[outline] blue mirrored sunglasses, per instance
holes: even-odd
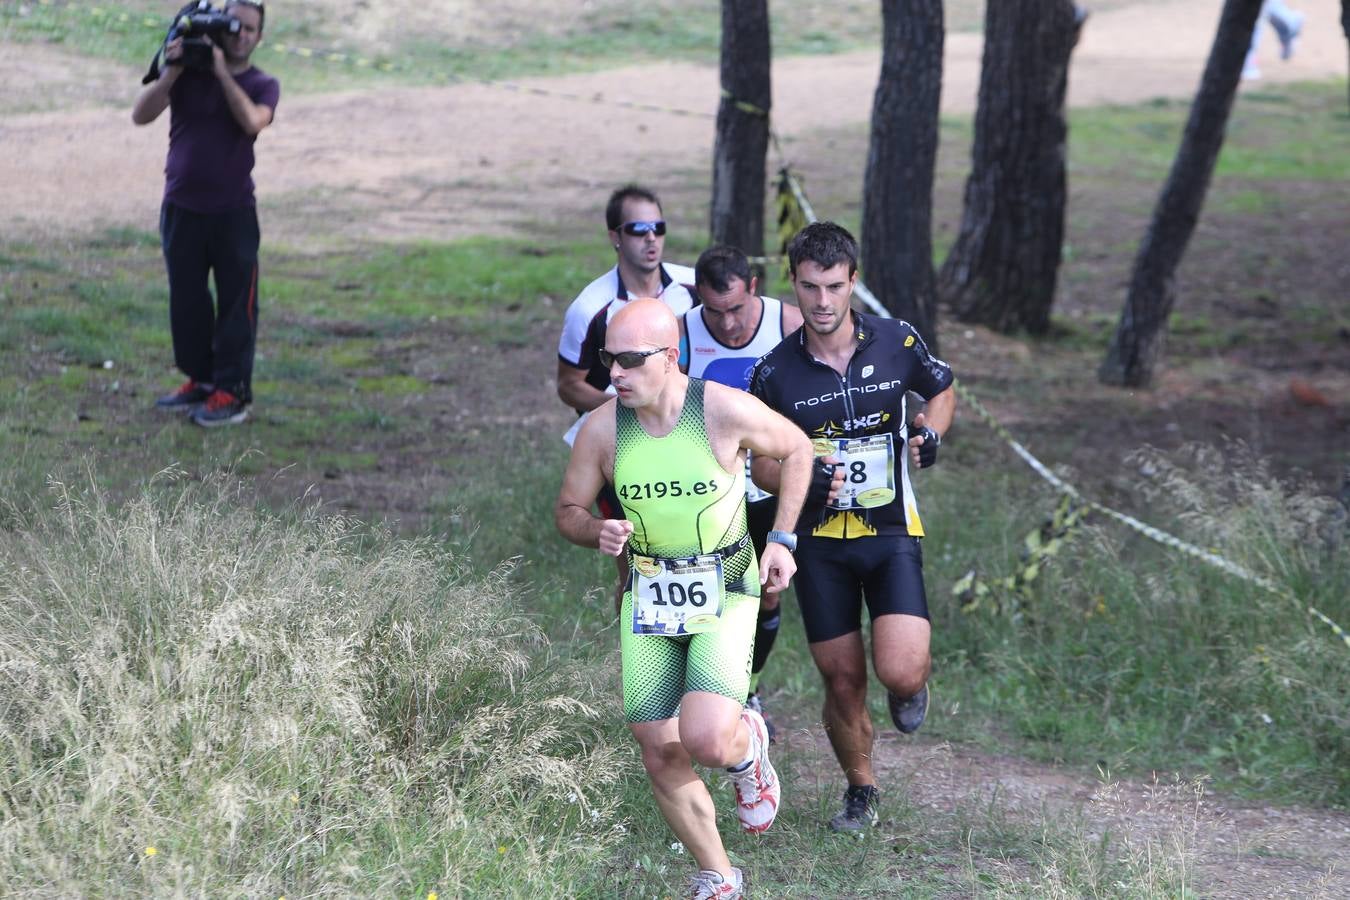
[[[666,223],[663,219],[653,221],[635,221],[622,224],[619,230],[631,236],[644,236],[650,232],[658,236],[664,236],[666,232]]]

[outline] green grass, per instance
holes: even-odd
[[[1350,165],[1342,154],[1326,153],[1326,148],[1344,140],[1344,91],[1333,82],[1281,86],[1276,103],[1266,103],[1247,95],[1240,96],[1230,118],[1224,145],[1215,174],[1215,179],[1296,179],[1300,181],[1343,182],[1350,174]],[[1080,167],[1160,181],[1166,177],[1178,148],[1189,110],[1189,102],[1161,99],[1135,107],[1097,107],[1070,111],[1071,174],[1079,172]]]
[[[318,481],[328,472],[372,472],[380,461],[367,438],[397,432],[418,433],[439,452],[454,452],[456,439],[440,441],[419,409],[420,396],[433,389],[441,354],[460,334],[510,353],[560,314],[566,299],[556,296],[559,285],[583,283],[607,263],[602,248],[569,243],[543,248],[530,243],[472,240],[454,244],[374,248],[360,253],[310,257],[264,252],[260,308],[266,340],[256,367],[256,390],[269,396],[265,436],[206,442],[179,423],[142,412],[154,395],[174,384],[167,327],[167,296],[157,244],[142,233],[124,230],[101,235],[77,252],[54,255],[34,246],[12,246],[0,289],[14,313],[0,319],[0,376],[13,379],[17,388],[0,399],[5,431],[27,433],[25,458],[41,472],[42,460],[61,457],[65,441],[128,447],[132,461],[104,472],[116,484],[135,484],[145,465],[157,470],[157,460],[195,458],[209,447],[208,467],[226,463],[257,450],[273,469],[296,464]],[[39,412],[49,406],[66,408],[74,398],[78,413],[50,419]],[[329,439],[334,428],[352,438],[338,442]],[[425,358],[427,371],[408,369]],[[44,419],[34,430],[19,424]]]
[[[1281,598],[1104,521],[1079,529],[1069,550],[1037,580],[1028,598],[1004,597],[1002,610],[987,604],[968,616],[943,603],[935,620],[938,678],[947,708],[959,700],[963,714],[950,720],[938,712],[934,735],[998,746],[1012,738],[1028,752],[1049,760],[1102,763],[1116,773],[1156,770],[1208,775],[1225,790],[1258,797],[1344,806],[1350,803],[1349,715],[1337,688],[1350,674],[1350,650],[1305,610],[1312,604],[1342,623],[1350,618],[1350,566],[1335,552],[1336,504],[1279,484],[1260,461],[1240,456],[1225,461],[1209,449],[1193,459],[1144,456],[1155,475],[1139,484],[1150,521],[1163,522],[1182,537],[1285,586],[1296,599]],[[1014,542],[1054,506],[1051,497],[1029,504],[1019,479],[1010,478],[962,500],[959,523],[948,519],[952,507],[940,502],[933,531],[963,536],[945,547],[941,563],[929,566],[939,584],[972,567],[988,579],[1017,571],[1020,548]],[[924,491],[928,498],[958,491],[959,464]],[[956,454],[980,453],[985,442],[978,439]]]
[[[407,541],[301,504],[276,514],[254,511],[246,486],[227,474],[198,481],[171,469],[121,503],[91,485],[99,473],[68,467],[81,482],[0,507],[0,645],[7,712],[0,724],[0,791],[10,844],[0,872],[13,891],[84,893],[96,886],[153,895],[223,891],[274,896],[325,892],[413,896],[602,897],[679,891],[691,863],[656,816],[631,742],[615,716],[612,631],[562,644],[544,633],[559,630],[553,585],[530,588],[506,568],[473,575],[465,555],[425,540]],[[820,776],[806,760],[787,752],[779,760],[790,804],[763,839],[727,831],[731,858],[754,873],[758,890],[778,896],[922,897],[1025,889],[1010,863],[1041,874],[1039,884],[1072,895],[1104,889],[1146,894],[1178,877],[1157,851],[1145,861],[1128,845],[1096,838],[1070,816],[1044,815],[1029,822],[972,793],[940,812],[909,803],[898,789],[876,836],[859,842],[832,837],[819,826],[833,803],[832,783],[811,803]],[[713,780],[713,799],[725,818],[733,800],[727,784]]]

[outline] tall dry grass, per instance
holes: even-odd
[[[0,885],[29,895],[269,896],[470,894],[490,883],[494,897],[576,895],[621,832],[607,786],[619,764],[598,714],[605,680],[554,659],[540,630],[522,616],[506,570],[478,580],[430,542],[397,540],[347,519],[301,510],[287,516],[258,514],[223,479],[197,484],[169,471],[134,499],[114,506],[97,487],[53,484],[50,508],[10,509],[0,528]]]
[[[1265,462],[1240,445],[1223,448],[1195,446],[1166,454],[1149,448],[1131,456],[1131,510],[1281,588],[1277,593],[1099,519],[1081,527],[1021,603],[1022,622],[992,613],[950,617],[940,639],[959,665],[969,661],[972,678],[957,666],[965,693],[995,712],[999,723],[1061,757],[1104,760],[1114,770],[1136,766],[1210,776],[1221,793],[1239,788],[1250,795],[1337,806],[1350,802],[1350,648],[1309,607],[1350,625],[1350,565],[1346,509],[1336,499],[1274,477]],[[996,524],[984,547],[1006,541],[1007,527]]]

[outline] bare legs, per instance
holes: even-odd
[[[823,722],[838,760],[850,785],[875,785],[872,757],[874,733],[866,702],[868,676],[864,644],[860,630],[839,637],[810,644],[811,651],[825,684],[826,696],[823,712]],[[901,697],[911,697],[926,683],[931,666],[929,650],[931,627],[927,618],[904,614],[887,614],[874,619],[872,630],[873,660],[878,678],[886,688]]]
[[[694,762],[710,768],[725,768],[742,762],[749,755],[750,739],[748,730],[741,722],[741,705],[727,697],[703,692],[690,692],[683,697],[679,718],[631,724],[630,728],[641,748],[643,764],[651,783],[657,804],[672,830],[693,856],[700,868],[718,871],[724,878],[732,879],[731,865],[717,829],[715,811],[707,787],[693,768]]]

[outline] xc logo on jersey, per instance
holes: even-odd
[[[874,427],[883,423],[889,420],[891,414],[878,412],[864,417],[846,420],[844,425],[845,431],[854,431]]]

